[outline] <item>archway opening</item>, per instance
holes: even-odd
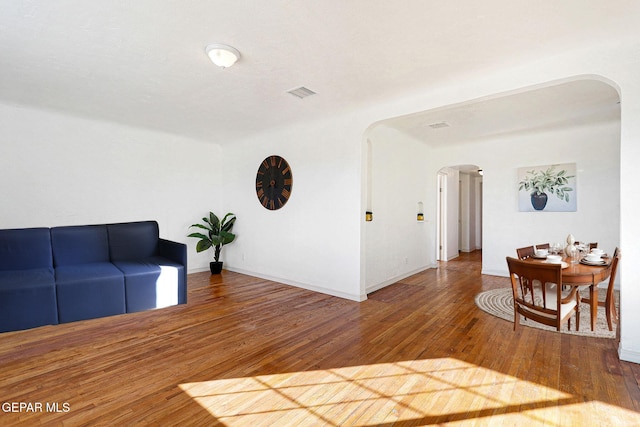
[[[513,253],[514,248],[534,240],[542,230],[550,241],[556,241],[570,230],[589,239],[596,239],[614,248],[619,242],[619,177],[616,173],[620,164],[620,97],[615,87],[597,76],[576,76],[567,79],[474,100],[380,121],[367,130],[366,138],[372,142],[373,154],[370,172],[374,177],[367,189],[372,198],[375,228],[363,225],[363,276],[367,289],[382,287],[415,270],[402,264],[415,255],[420,244],[427,244],[419,265],[424,268],[436,267],[438,259],[450,259],[458,250],[482,248],[482,270],[484,274],[507,275],[504,255]],[[438,172],[448,164],[452,168],[468,165],[487,172],[480,182],[478,192],[482,215],[476,228],[481,236],[469,237],[468,246],[461,240],[459,231],[445,255],[440,255],[438,220]],[[574,213],[533,215],[518,212],[518,202],[517,168],[566,162],[577,163],[580,182],[578,211]],[[415,200],[424,201],[425,228],[419,233],[405,233],[400,244],[390,246],[389,231],[398,229],[393,221],[382,223],[386,213],[403,209],[415,216]],[[608,203],[614,211],[607,215],[607,227],[594,230],[590,224],[597,220],[602,204],[595,201],[594,194],[606,194]],[[389,196],[399,189],[411,188],[420,192],[419,199],[413,196],[401,203],[394,203]],[[391,186],[395,175],[400,176],[397,187]],[[398,254],[388,257],[390,247]],[[388,145],[381,150],[381,139]]]

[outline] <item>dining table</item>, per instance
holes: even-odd
[[[579,260],[574,260],[570,257],[564,257],[562,260],[562,285],[577,287],[589,286],[590,312],[591,330],[594,332],[597,320],[598,298],[598,284],[608,279],[611,273],[611,258],[606,255],[602,257],[603,263],[588,263],[583,259]],[[534,262],[548,262],[543,258],[538,258],[532,257],[528,259]]]

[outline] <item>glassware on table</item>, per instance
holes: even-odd
[[[579,262],[581,258],[581,250],[576,247],[574,247],[571,253],[571,263],[574,264],[579,263]]]
[[[589,251],[589,245],[584,243],[581,243],[578,247],[580,254],[581,258],[585,256]]]

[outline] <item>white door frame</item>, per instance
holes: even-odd
[[[447,205],[446,201],[447,195],[447,174],[443,172],[438,172],[437,179],[438,190],[437,207],[437,224],[438,228],[437,233],[437,239],[436,243],[437,247],[437,260],[446,261],[447,247],[446,249],[447,236],[446,232],[447,228]]]

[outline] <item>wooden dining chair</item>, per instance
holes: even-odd
[[[527,259],[533,256],[535,252],[533,246],[529,246],[516,249],[518,259],[522,260]],[[519,279],[522,295],[525,296],[528,292],[531,296],[532,302],[534,299],[534,294],[533,283],[527,282],[525,279],[521,278]]]
[[[579,330],[579,295],[576,287],[571,287],[571,291],[565,296],[562,292],[562,268],[561,264],[534,263],[507,257],[507,261],[512,288],[514,304],[514,331],[518,330],[520,322],[520,315],[539,323],[554,327],[559,331],[564,321],[568,322],[569,329],[571,329],[571,316],[576,313],[576,330]],[[526,301],[520,291],[519,283],[522,278],[529,282],[538,281],[542,284],[542,290],[546,295],[550,308],[541,305],[539,300],[531,302]]]
[[[516,249],[518,259],[523,260],[527,259],[535,255],[535,249],[549,249],[550,245],[548,243],[533,246],[529,246],[521,248]],[[534,287],[540,283],[529,282],[525,279],[520,279],[520,285],[524,296],[529,292],[531,296],[532,302],[534,299]],[[546,307],[546,295],[543,291],[542,295],[543,299],[543,306]]]
[[[610,274],[607,282],[605,281],[607,288],[606,297],[604,301],[598,301],[597,303],[599,307],[604,307],[609,330],[613,331],[613,322],[618,323],[618,315],[615,307],[614,286],[617,270],[621,257],[621,251],[616,247],[610,266]],[[582,296],[580,301],[591,304],[591,299],[588,297],[584,298]]]
[[[593,249],[598,247],[598,242],[593,242],[589,243],[589,250]],[[580,243],[581,242],[577,241],[573,243],[576,245],[579,245]]]
[[[516,249],[517,254],[519,259],[526,259],[535,255],[535,250],[538,249],[549,249],[551,244],[547,243],[542,243],[544,244],[540,244],[533,246],[529,246],[521,248]]]
[[[534,254],[534,250],[533,246],[529,246],[525,247],[516,249],[517,255],[519,259],[523,260],[533,256]]]

